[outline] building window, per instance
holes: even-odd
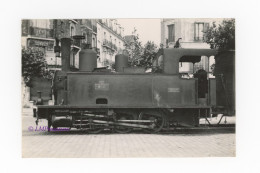
[[[175,40],[175,28],[173,23],[172,25],[168,25],[168,42],[174,42]]]
[[[49,29],[51,29],[50,25],[51,26],[50,20],[40,19],[33,19],[32,22],[32,26],[35,27]]]
[[[112,28],[112,22],[109,18],[109,27]]]
[[[71,26],[70,34],[71,38],[74,34],[75,36],[75,30],[73,26]]]
[[[93,37],[93,40],[92,47],[96,47],[95,37],[94,39]]]
[[[87,40],[86,36],[87,37],[85,32],[82,32],[82,35],[86,37],[84,38],[86,39],[81,40],[81,43],[85,43]]]
[[[104,32],[104,35],[103,44],[107,43],[106,42],[106,32]]]
[[[197,41],[202,41],[206,39],[205,36],[205,31],[206,33],[209,27],[209,23],[205,23],[197,22],[199,23],[195,23],[194,30],[195,34],[194,35],[194,40]]]

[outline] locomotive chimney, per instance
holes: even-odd
[[[66,71],[64,72],[70,71],[70,56],[71,44],[72,40],[69,38],[62,38],[61,41],[61,51],[62,67],[62,71]]]

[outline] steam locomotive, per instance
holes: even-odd
[[[224,82],[213,78],[209,78],[207,73],[194,78],[181,78],[179,72],[179,62],[189,62],[193,63],[200,62],[202,56],[217,56],[217,51],[210,49],[178,49],[172,48],[164,49],[163,57],[163,61],[160,72],[145,73],[144,68],[128,67],[128,56],[121,54],[116,55],[115,60],[115,72],[105,69],[97,68],[97,53],[90,49],[83,49],[79,54],[79,71],[74,72],[70,71],[70,54],[71,40],[68,38],[62,38],[61,43],[62,71],[55,71],[52,88],[55,102],[54,105],[37,105],[37,110],[35,114],[37,120],[42,119],[48,120],[48,129],[62,127],[67,127],[81,129],[86,129],[92,133],[98,133],[105,129],[111,129],[119,133],[128,133],[134,129],[142,129],[148,132],[155,133],[160,131],[165,128],[173,126],[199,126],[199,122],[200,118],[207,118],[215,114],[211,111],[223,111],[225,108],[225,114],[230,115],[226,105],[217,107],[217,92],[216,85],[223,89],[222,84],[217,84],[217,81]],[[221,104],[226,99],[222,96]],[[219,90],[220,95],[225,93]]]

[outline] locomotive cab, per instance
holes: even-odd
[[[180,78],[184,80],[191,79],[195,79],[196,81],[196,94],[197,104],[206,105],[215,105],[216,101],[215,86],[215,79],[209,78],[209,60],[211,56],[215,56],[217,52],[215,51],[217,50],[205,49],[164,49],[164,70],[163,68],[164,73],[174,75],[179,74]],[[201,62],[202,58],[205,58],[204,62],[207,62],[207,65],[206,69],[202,69],[195,70],[195,64]],[[187,68],[192,70],[187,71],[187,69],[183,68],[183,65],[186,65]]]

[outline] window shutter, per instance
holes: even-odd
[[[175,33],[174,24],[170,25],[168,25],[168,41],[170,42],[174,42],[175,40]]]
[[[209,23],[204,23],[204,32],[207,32],[209,28]]]
[[[203,32],[204,32],[203,36],[203,40],[206,41],[207,40],[206,33],[208,31],[209,27],[209,23],[204,23],[204,25]]]
[[[194,39],[196,42],[196,21],[194,24]]]
[[[175,41],[175,25],[172,25],[172,39],[174,43]]]
[[[171,43],[171,25],[168,25],[168,38]]]

